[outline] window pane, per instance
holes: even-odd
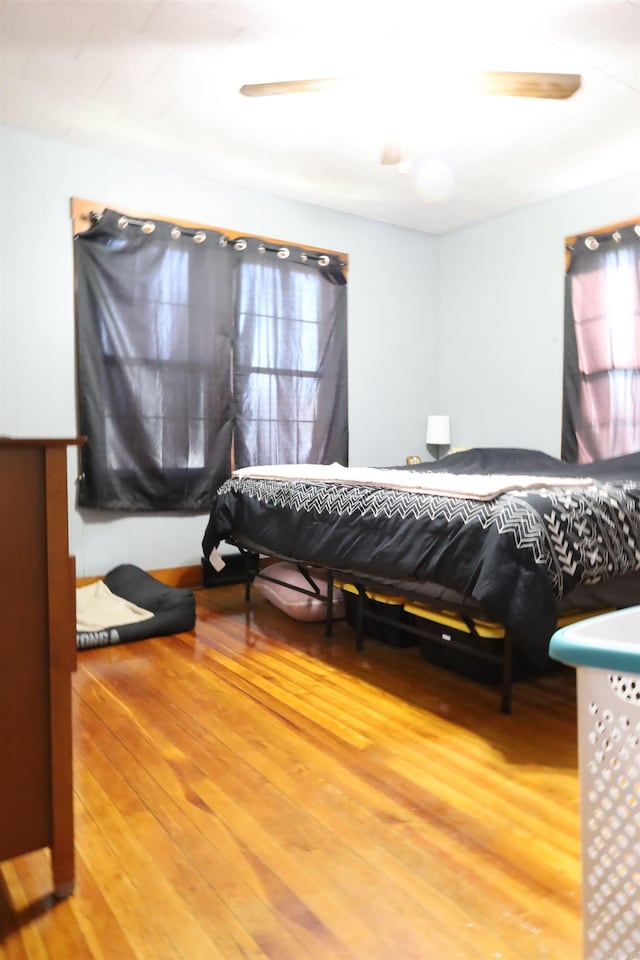
[[[317,377],[301,377],[264,373],[251,373],[246,376],[238,376],[236,385],[240,417],[250,419],[262,418],[267,419],[277,419],[280,411],[283,420],[314,420],[316,416],[316,408],[318,388]]]

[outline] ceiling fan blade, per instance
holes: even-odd
[[[240,89],[240,93],[248,97],[258,97],[287,94],[317,92],[321,92],[338,88],[342,81],[338,78],[319,78],[315,79],[269,82],[243,85]]]
[[[573,95],[579,88],[581,84],[581,76],[574,74],[552,73],[517,72],[485,71],[477,75],[480,92],[484,94],[520,97],[556,99],[566,99]]]
[[[565,99],[573,95],[580,87],[581,79],[579,75],[574,74],[531,72],[485,71],[477,74],[476,78],[480,92],[484,94],[520,97],[558,99]],[[256,97],[329,91],[341,87],[345,81],[338,77],[321,78],[246,84],[240,87],[240,94],[249,97]]]

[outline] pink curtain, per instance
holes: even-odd
[[[589,462],[640,450],[640,239],[633,226],[612,235],[598,238],[597,249],[591,249],[584,244],[584,238],[578,238],[567,280],[566,301],[563,455],[566,459]]]
[[[632,249],[611,251],[588,272],[571,277],[571,293],[580,371],[587,374],[614,369],[629,369],[640,368],[640,327],[638,323],[640,312],[640,286],[638,282],[638,261]]]

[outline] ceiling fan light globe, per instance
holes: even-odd
[[[455,178],[451,165],[445,161],[437,158],[430,158],[418,164],[416,168],[415,178],[416,190],[425,201],[433,203],[443,202],[451,196],[455,187]]]

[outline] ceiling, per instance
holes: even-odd
[[[439,234],[498,216],[513,209],[634,170],[638,176],[640,209],[640,0],[377,0],[106,0],[0,0],[0,114],[3,122],[83,145],[385,222]],[[581,73],[582,88],[569,100],[522,99],[465,93],[458,83],[464,71],[485,69]],[[327,76],[351,76],[353,85],[339,91],[249,99],[239,94],[241,84]],[[379,163],[385,137],[403,135],[415,166],[409,174]]]

